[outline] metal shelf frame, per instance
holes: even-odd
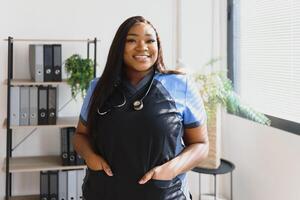
[[[8,66],[7,75],[7,119],[6,130],[7,134],[6,143],[6,162],[5,171],[6,175],[5,190],[5,200],[8,200],[12,198],[12,173],[10,173],[10,162],[12,155],[13,150],[12,147],[12,133],[13,129],[10,125],[10,108],[11,104],[10,99],[12,82],[13,78],[13,50],[14,42],[62,42],[60,43],[69,42],[74,42],[87,43],[87,58],[90,58],[90,44],[94,45],[94,77],[96,77],[97,55],[97,43],[100,42],[96,37],[93,39],[37,39],[14,39],[13,37],[9,36],[8,38],[3,40],[7,41],[8,49],[8,63],[7,68]]]

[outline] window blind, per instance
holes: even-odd
[[[300,123],[300,0],[239,0],[240,13],[239,27],[240,25],[239,40],[239,64],[238,77],[239,90],[242,100],[259,111],[269,115]]]

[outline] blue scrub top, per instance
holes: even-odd
[[[171,136],[173,142],[168,143],[172,148],[164,152],[165,156],[164,159],[168,158],[168,159],[179,154],[185,148],[182,137],[184,133],[180,127],[187,128],[194,128],[203,125],[206,121],[206,114],[201,96],[200,95],[199,91],[193,82],[187,75],[171,74],[162,74],[158,72],[155,72],[154,76],[150,73],[143,78],[136,86],[131,85],[130,82],[125,79],[122,80],[122,91],[128,100],[141,90],[145,90],[146,85],[151,81],[152,75],[153,77],[153,87],[157,93],[149,95],[149,98],[156,98],[155,94],[163,94],[156,97],[169,103],[162,105],[168,105],[172,104],[170,107],[165,109],[172,109],[172,111],[166,111],[166,117],[164,117],[159,126],[166,127],[170,131],[162,131],[166,134],[174,134]],[[92,79],[81,109],[80,118],[81,122],[86,125],[90,98],[99,79],[97,78],[93,80]],[[178,176],[181,182],[181,189],[185,195],[185,199],[189,200],[187,181],[186,181],[185,173]],[[163,112],[164,108],[160,107],[158,112]],[[168,116],[172,116],[170,118],[173,122],[168,122]],[[147,106],[156,107],[152,104],[146,105]],[[160,128],[152,130],[159,132]],[[126,117],[126,113],[122,113],[123,117]],[[130,155],[134,156],[134,150]],[[143,108],[146,113],[147,108]],[[126,148],[121,151],[126,152]],[[157,145],[153,148],[159,148]],[[143,119],[139,118],[137,121]],[[135,164],[131,167],[134,168]],[[106,142],[107,145],[110,142]],[[173,124],[178,124],[174,126]]]
[[[194,128],[200,126],[204,124],[207,118],[202,99],[200,95],[199,91],[192,80],[187,75],[177,74],[162,74],[156,72],[154,79],[160,82],[168,93],[172,99],[175,103],[177,110],[178,114],[181,116],[182,122],[185,128]],[[80,115],[80,119],[82,123],[86,125],[87,119],[89,102],[92,94],[99,79],[100,78],[96,78],[92,80],[86,94],[81,110]],[[126,81],[124,81],[129,93],[133,93],[138,90],[142,87],[148,82],[151,77],[150,73],[135,87]]]

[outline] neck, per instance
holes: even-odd
[[[141,72],[139,71],[132,70],[127,68],[125,71],[124,71],[127,78],[132,85],[136,86],[147,74],[152,73],[150,72],[154,69],[150,68],[149,69],[149,70]]]

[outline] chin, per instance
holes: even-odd
[[[154,66],[152,65],[139,65],[134,67],[135,70],[141,72],[148,71]]]

